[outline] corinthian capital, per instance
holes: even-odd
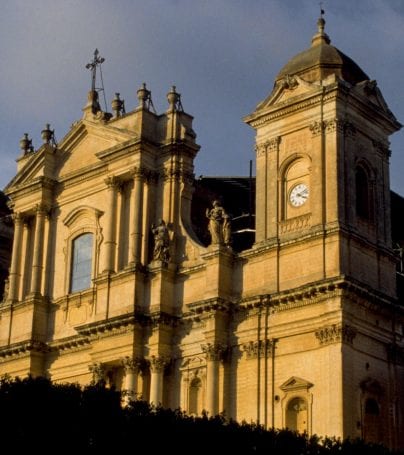
[[[216,361],[221,360],[223,359],[226,352],[226,348],[225,346],[221,344],[216,344],[208,343],[205,345],[201,345],[202,351],[205,353],[207,361]]]
[[[129,373],[137,373],[141,368],[143,363],[142,359],[138,358],[134,358],[126,356],[122,360],[121,358],[121,363],[124,368],[126,374]]]
[[[115,189],[119,189],[121,183],[118,177],[114,176],[108,176],[104,181],[108,188]]]
[[[156,356],[152,355],[149,360],[150,364],[150,368],[151,372],[155,373],[159,373],[163,372],[165,367],[168,363],[167,358],[166,358],[162,356]]]

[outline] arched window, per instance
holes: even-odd
[[[289,430],[300,432],[300,433],[307,432],[308,428],[307,424],[308,420],[308,413],[307,404],[306,400],[300,397],[295,397],[289,401],[286,411],[286,426]]]
[[[195,377],[190,383],[189,392],[189,408],[188,410],[189,414],[200,414],[202,410],[202,383],[199,378]]]
[[[89,233],[85,233],[74,239],[72,243],[71,277],[70,284],[70,292],[75,292],[89,288],[91,286],[92,270],[93,242],[93,234]]]
[[[361,166],[357,166],[355,175],[356,197],[356,212],[359,217],[366,220],[371,221],[373,218],[373,193],[372,189],[367,172]]]

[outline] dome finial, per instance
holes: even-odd
[[[320,16],[318,20],[317,21],[318,30],[317,34],[313,36],[312,41],[312,46],[315,46],[321,44],[330,44],[330,39],[326,33],[324,32],[325,24],[326,23],[323,16],[325,12],[322,6],[323,6],[323,2],[320,2]]]

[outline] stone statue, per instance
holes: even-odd
[[[3,301],[4,302],[6,302],[8,298],[9,290],[9,279],[6,279],[4,283]]]
[[[218,200],[213,201],[213,208],[209,210],[208,208],[206,211],[206,215],[209,220],[208,228],[211,236],[211,245],[221,245],[230,246],[231,240],[231,228],[230,217],[225,211]]]
[[[170,258],[169,253],[169,236],[168,229],[164,220],[160,219],[158,224],[156,227],[153,223],[151,229],[154,236],[154,241],[153,260],[161,261],[168,264]]]

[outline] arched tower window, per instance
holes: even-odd
[[[307,432],[308,428],[307,421],[308,423],[308,412],[307,401],[300,397],[295,397],[289,401],[286,411],[286,427],[293,431],[296,431],[302,433]]]
[[[191,381],[189,389],[189,414],[200,414],[202,410],[202,383],[200,379],[196,377]]]
[[[357,216],[365,220],[372,221],[373,219],[373,190],[370,179],[368,173],[362,166],[357,166],[355,174],[356,200],[356,210]]]
[[[91,286],[92,270],[93,246],[93,233],[85,233],[73,239],[72,246],[71,275],[70,286],[70,292],[76,292],[82,290],[87,289]]]

